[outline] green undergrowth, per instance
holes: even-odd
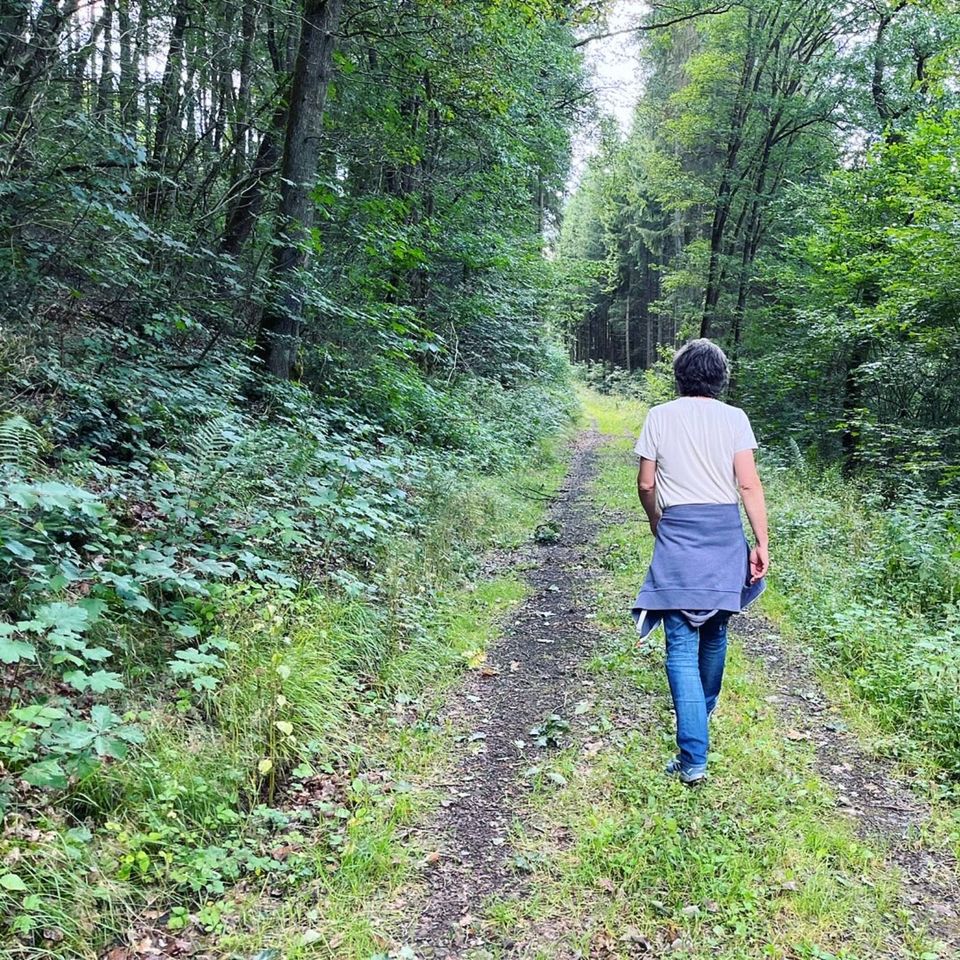
[[[783,737],[760,669],[745,660],[736,643],[732,644],[723,701],[712,728],[711,780],[695,792],[664,776],[663,767],[676,749],[660,639],[640,648],[625,615],[626,606],[644,572],[652,544],[633,491],[635,472],[626,435],[634,432],[642,412],[636,404],[590,396],[586,408],[614,438],[603,450],[594,494],[598,503],[622,512],[629,519],[605,528],[597,544],[606,575],[599,586],[598,622],[604,634],[585,691],[576,745],[556,756],[547,775],[537,779],[531,830],[517,829],[517,860],[531,874],[525,899],[495,903],[487,913],[492,929],[504,938],[522,940],[532,958],[573,955],[619,958],[667,952],[680,957],[865,960],[871,957],[933,958],[944,956],[906,916],[898,899],[898,880],[884,867],[880,850],[859,840],[852,825],[835,811],[835,798],[815,773],[811,745]]]
[[[395,883],[403,866],[394,834],[425,801],[418,785],[447,735],[435,721],[437,697],[465,669],[478,665],[503,613],[523,595],[524,585],[510,574],[483,579],[483,555],[528,539],[565,470],[562,444],[572,404],[560,379],[510,390],[480,380],[439,387],[412,373],[405,375],[407,409],[395,403],[391,424],[299,385],[259,383],[239,355],[185,379],[143,344],[104,368],[105,344],[94,341],[89,355],[68,353],[28,377],[41,415],[0,421],[0,557],[6,577],[0,596],[0,656],[5,682],[0,714],[0,858],[0,954],[14,958],[95,957],[132,929],[143,941],[149,927],[189,939],[207,936],[255,953],[274,941],[355,944],[360,957],[376,947],[376,917],[363,911]],[[443,409],[447,418],[426,435],[420,422]]]
[[[815,471],[798,458],[793,463],[764,465],[773,524],[776,572],[765,608],[794,638],[813,647],[823,669],[842,676],[853,695],[867,707],[868,719],[879,733],[874,742],[886,753],[924,771],[924,779],[934,794],[954,795],[960,772],[960,641],[960,524],[953,506],[936,506],[922,499],[885,503],[868,488],[845,481],[834,471]]]
[[[390,585],[376,599],[307,591],[298,594],[240,588],[222,597],[215,625],[220,663],[207,669],[216,682],[209,690],[183,692],[173,704],[149,694],[135,716],[144,741],[122,758],[100,764],[54,805],[21,806],[5,824],[3,843],[14,884],[4,890],[11,931],[20,935],[9,956],[93,956],[127,928],[147,902],[161,902],[160,926],[189,937],[205,933],[239,953],[281,943],[286,950],[322,941],[364,958],[377,947],[376,916],[366,909],[401,880],[409,865],[395,834],[428,801],[419,784],[444,758],[437,750],[449,735],[434,719],[442,690],[464,670],[479,664],[503,614],[525,594],[523,582],[509,574],[474,582],[475,565],[439,568],[429,546],[433,537],[444,537],[447,555],[459,547],[477,556],[492,545],[510,545],[532,531],[544,508],[514,491],[523,474],[466,485],[427,539],[397,544],[382,574]],[[558,483],[564,466],[556,450],[540,458],[535,470],[537,486],[547,495]],[[44,931],[56,931],[57,942],[43,942]]]

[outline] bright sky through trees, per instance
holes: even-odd
[[[637,55],[638,47],[635,33],[621,33],[635,25],[650,8],[641,0],[615,0],[611,7],[606,28],[592,26],[583,30],[583,38],[597,34],[613,34],[585,43],[586,65],[596,103],[596,115],[575,132],[573,142],[573,158],[569,186],[572,190],[582,175],[587,158],[595,153],[600,139],[599,117],[613,117],[624,134],[630,128],[636,103],[642,91],[643,81]]]

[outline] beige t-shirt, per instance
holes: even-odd
[[[661,510],[673,505],[692,503],[737,503],[738,495],[733,464],[735,452],[758,447],[748,417],[743,410],[713,399],[697,397],[681,397],[650,409],[635,449],[639,457],[656,462],[657,497]]]

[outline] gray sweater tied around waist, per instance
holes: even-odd
[[[765,588],[765,581],[749,584],[749,547],[745,538],[738,504],[683,504],[666,507],[658,523],[652,560],[644,583],[632,607],[632,611],[640,636],[644,637],[659,625],[666,611],[681,611],[693,627],[698,627],[719,612],[740,612],[757,599]]]

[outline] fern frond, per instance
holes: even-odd
[[[208,463],[225,457],[236,447],[240,439],[234,417],[228,414],[221,414],[197,426],[185,443],[186,448],[202,463]]]
[[[20,415],[12,415],[0,421],[0,463],[13,464],[27,470],[37,466],[40,454],[45,445],[45,440],[36,427]]]

